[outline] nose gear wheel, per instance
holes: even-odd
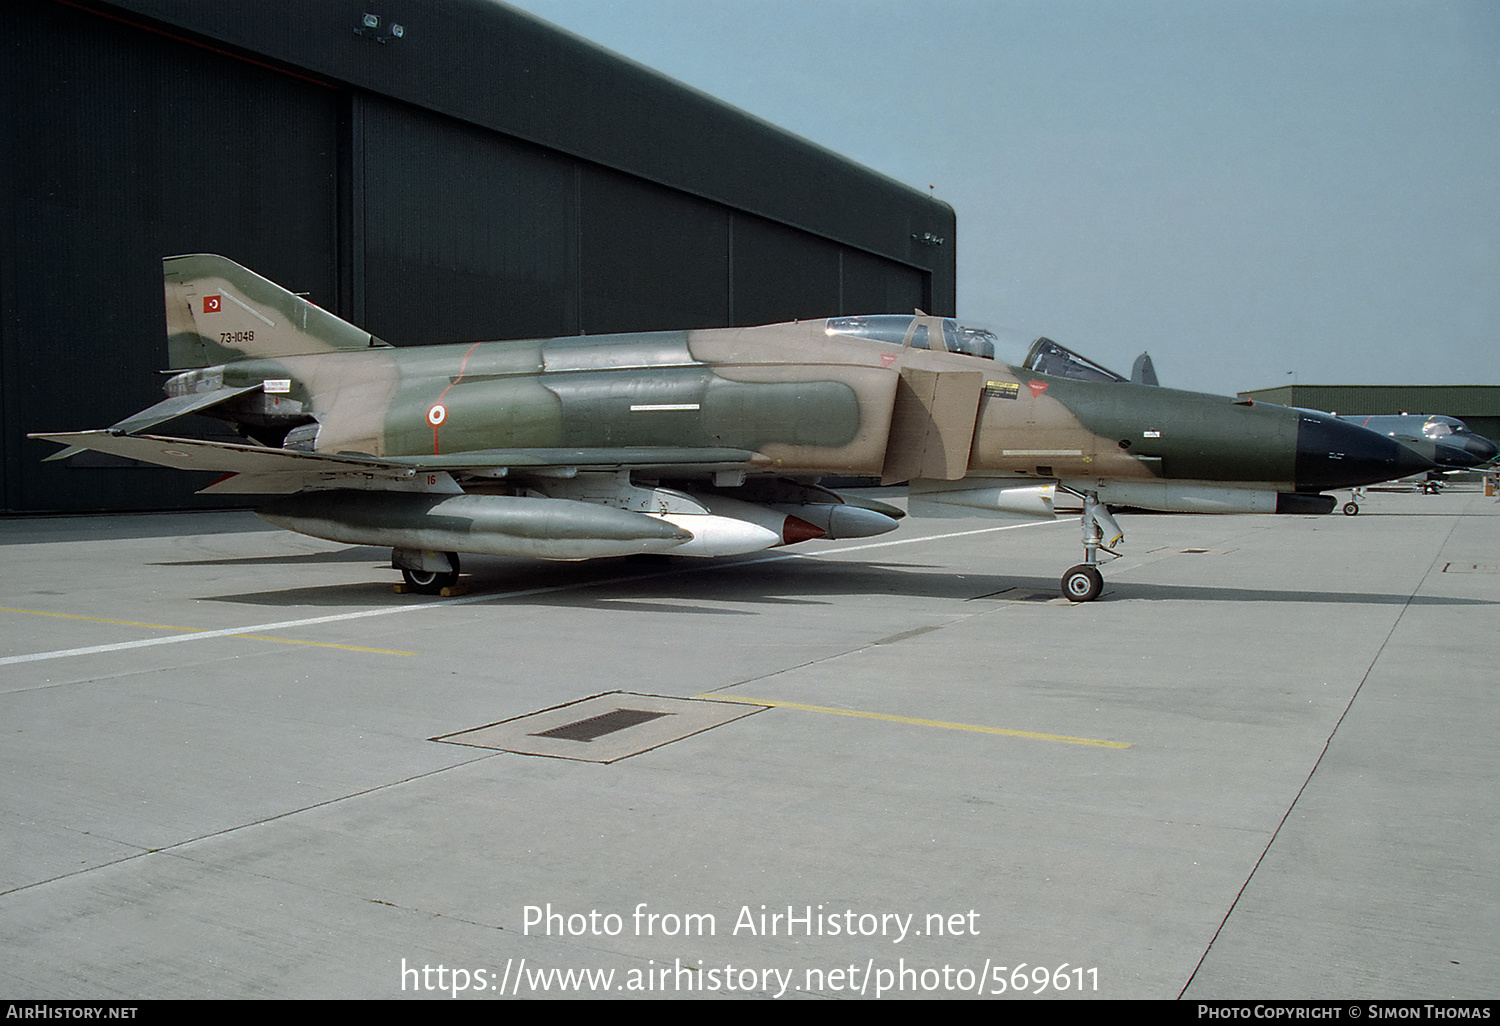
[[[1062,578],[1061,584],[1063,593],[1071,602],[1085,602],[1094,600],[1102,591],[1103,581],[1102,575],[1096,566],[1080,564],[1069,569]]]

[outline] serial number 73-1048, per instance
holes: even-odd
[[[224,332],[220,333],[220,340],[221,344],[240,344],[254,341],[254,333],[252,329],[244,331]]]

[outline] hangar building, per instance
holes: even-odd
[[[650,329],[741,325],[851,313],[923,309],[947,315],[955,310],[954,211],[943,203],[492,0],[8,0],[0,9],[0,191],[9,214],[0,228],[0,487],[6,512],[168,509],[208,504],[190,494],[208,480],[91,454],[43,464],[55,445],[25,440],[26,431],[101,428],[157,401],[166,360],[160,257],[174,253],[220,252],[396,345]]]
[[[1240,392],[1240,397],[1278,404],[1346,414],[1377,415],[1402,413],[1447,415],[1463,420],[1472,431],[1494,440],[1500,439],[1500,385],[1397,386],[1343,385],[1304,385],[1300,384]]]

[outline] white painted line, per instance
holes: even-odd
[[[484,602],[494,602],[698,572],[728,565],[745,565],[791,559],[815,558],[900,545],[943,540],[1067,521],[1035,521],[879,542],[809,553],[779,553],[729,564],[708,561],[703,565],[591,581],[497,593],[475,594],[409,605],[393,606],[306,618],[108,644],[11,656],[0,658],[0,666],[12,665],[80,656],[115,652],[249,634],[261,634],[322,624],[385,616],[424,612],[446,607]]]
[[[1036,520],[991,527],[952,532],[915,538],[908,538],[823,550],[816,553],[788,553],[765,558],[765,559],[806,558],[840,554],[924,541],[935,541],[1058,523],[1078,522],[1077,516],[1052,520]],[[752,560],[751,562],[759,562],[764,560]]]

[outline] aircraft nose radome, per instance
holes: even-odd
[[[1464,445],[1470,454],[1476,459],[1478,464],[1488,463],[1500,454],[1500,446],[1487,438],[1471,436],[1465,440]]]
[[[1327,415],[1302,412],[1299,418],[1295,466],[1295,481],[1298,492],[1354,487],[1381,482],[1431,470],[1437,465],[1412,449],[1389,437]]]

